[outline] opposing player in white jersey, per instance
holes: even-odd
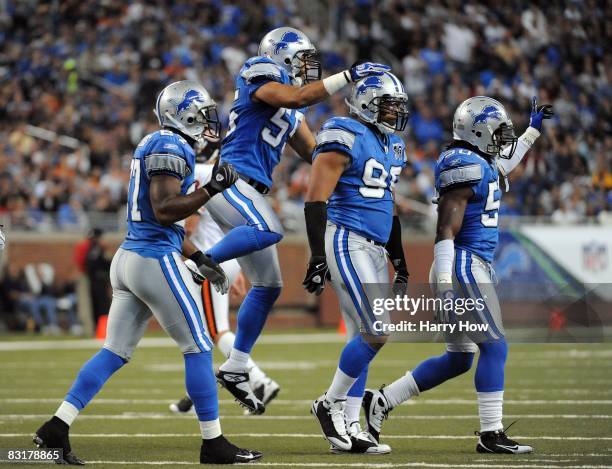
[[[502,423],[503,415],[504,373],[508,348],[505,338],[500,306],[495,290],[495,279],[491,265],[498,240],[499,211],[502,193],[499,184],[499,174],[505,177],[517,166],[539,136],[543,119],[551,118],[553,113],[551,105],[538,106],[533,97],[529,128],[517,140],[511,120],[502,104],[489,97],[477,96],[465,100],[456,110],[453,122],[453,141],[438,159],[435,172],[435,183],[438,194],[438,218],[433,263],[430,275],[430,282],[439,298],[459,298],[482,302],[484,306],[467,313],[437,312],[439,322],[458,324],[459,319],[487,327],[483,333],[464,332],[447,335],[446,353],[426,360],[391,384],[376,391],[367,390],[363,401],[369,433],[379,440],[382,423],[397,405],[469,370],[477,351],[479,355],[474,381],[477,397],[480,421],[476,450],[481,453],[519,454],[533,452],[533,447],[508,439]]]
[[[199,288],[191,277],[208,278],[219,291],[227,291],[228,281],[221,268],[186,239],[182,220],[194,213],[213,196],[235,183],[237,175],[230,165],[218,164],[209,183],[199,188],[194,184],[195,146],[202,138],[219,138],[220,126],[214,102],[203,85],[193,81],[180,81],[168,85],[158,96],[155,110],[161,129],[144,137],[136,149],[132,158],[128,198],[128,231],[125,239],[113,258],[110,275],[113,292],[104,347],[83,366],[54,416],[36,431],[34,442],[41,447],[63,449],[62,459],[56,463],[78,465],[85,463],[72,453],[69,439],[69,428],[80,412],[94,397],[110,377],[128,362],[146,330],[152,314],[183,352],[187,392],[193,398],[202,437],[200,463],[223,463],[248,462],[261,458],[261,453],[238,448],[222,436],[218,412],[217,387],[212,365],[212,343],[202,319],[202,302]],[[181,255],[191,259],[196,265],[192,273],[182,260]]]
[[[224,356],[228,357],[234,344],[235,334],[230,330],[229,313],[230,294],[216,291],[206,278],[202,283],[202,298],[205,318],[209,333],[213,341]],[[198,212],[186,220],[186,235],[202,253],[209,249],[223,238],[224,233],[204,206]],[[248,366],[250,382],[256,397],[266,405],[278,395],[280,387],[275,381],[271,379],[249,358]],[[228,278],[231,288],[235,289],[238,295],[244,296],[244,279],[241,274],[241,267],[235,259],[231,259],[220,264]],[[215,149],[208,163],[204,162],[205,157],[198,156],[195,168],[195,180],[202,186],[206,185],[211,179],[213,168],[213,163],[219,151]],[[170,411],[178,413],[185,413],[193,410],[193,402],[188,395],[179,401],[170,405]]]
[[[317,136],[311,179],[306,199],[305,214],[311,257],[303,286],[311,292],[319,294],[329,274],[343,311],[356,326],[350,328],[355,334],[360,328],[363,334],[357,334],[344,346],[334,378],[326,393],[313,402],[312,409],[333,452],[348,452],[368,454],[384,454],[390,451],[389,445],[380,445],[366,432],[360,430],[359,416],[369,365],[387,338],[376,328],[371,295],[365,290],[368,284],[389,284],[388,260],[390,256],[396,271],[394,282],[406,284],[408,275],[401,242],[401,226],[394,212],[393,188],[406,162],[405,144],[396,133],[405,129],[408,118],[408,98],[400,81],[392,73],[386,72],[379,76],[368,77],[355,83],[347,101],[351,117],[334,117],[325,122]]]

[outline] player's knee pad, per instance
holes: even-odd
[[[279,243],[283,239],[283,234],[273,231],[255,229],[253,231],[253,235],[256,241],[257,249],[260,250],[264,249],[269,246]]]
[[[448,357],[450,367],[456,374],[456,376],[460,375],[469,371],[472,365],[475,353],[463,352],[448,352],[447,350],[446,354]]]
[[[507,358],[508,350],[507,342],[503,339],[492,342],[484,342],[478,345],[480,350],[481,359],[485,358],[485,359],[498,362],[504,364]]]

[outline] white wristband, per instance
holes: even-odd
[[[453,264],[454,258],[454,242],[450,239],[446,239],[436,243],[434,247],[434,264],[437,278],[442,277],[452,277]]]
[[[533,146],[533,145],[537,139],[540,135],[540,131],[532,127],[528,127],[525,131],[519,138],[521,140],[529,147]]]
[[[322,80],[323,81],[323,85],[330,96],[336,93],[350,82],[350,74],[347,78],[348,72],[344,71],[333,75]]]

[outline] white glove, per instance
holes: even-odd
[[[455,296],[453,288],[452,277],[451,273],[440,273],[436,280],[436,297],[442,301],[442,306],[445,306],[449,299],[454,300]],[[452,308],[447,309],[443,307],[440,309],[436,308],[435,315],[435,321],[442,323],[450,323],[450,315],[452,312]]]
[[[3,231],[2,230],[2,225],[0,225],[0,251],[2,251],[5,249],[6,241],[6,237]]]

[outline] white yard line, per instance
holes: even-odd
[[[176,437],[185,438],[201,438],[200,433],[75,433],[71,433],[70,437],[79,438],[170,438]],[[291,433],[235,433],[225,435],[231,437],[266,438],[323,438],[321,434]],[[588,441],[612,441],[612,437],[590,437],[568,436],[532,436],[518,435],[514,438],[521,439],[537,440]],[[438,440],[474,439],[474,436],[462,435],[385,435],[386,439]],[[0,437],[11,438],[31,436],[31,433],[0,433]]]
[[[80,339],[76,340],[43,340],[21,341],[8,341],[0,343],[0,351],[23,351],[46,350],[67,350],[90,349],[97,349],[101,347],[104,342],[94,339]],[[335,333],[306,333],[304,334],[289,334],[267,335],[262,336],[258,341],[259,344],[278,345],[290,345],[328,343],[336,343],[343,342],[345,338]],[[167,348],[176,347],[176,343],[171,339],[167,337],[160,337],[158,338],[144,338],[138,343],[138,348]]]
[[[181,419],[193,419],[195,414],[189,413],[187,414],[139,412],[127,412],[119,414],[83,414],[78,416],[78,420],[146,420]],[[612,419],[612,415],[604,414],[511,414],[503,416],[508,419],[565,419],[569,420],[586,419]],[[313,416],[307,415],[225,415],[220,417],[223,420],[244,420],[248,421],[267,420],[312,420]],[[390,419],[397,420],[474,420],[479,417],[475,414],[468,415],[393,415]],[[0,414],[0,421],[7,420],[35,420],[49,418],[49,414]]]
[[[375,468],[385,469],[388,468],[411,467],[424,468],[459,468],[486,469],[492,467],[498,467],[512,469],[520,469],[524,468],[539,469],[555,469],[559,468],[582,469],[589,469],[612,468],[612,466],[596,465],[554,465],[526,464],[514,465],[505,463],[498,461],[502,464],[495,463],[481,464],[453,464],[418,462],[396,463],[331,463],[327,462],[313,463],[301,463],[292,461],[282,462],[267,462],[263,459],[254,463],[255,467],[336,467]],[[94,461],[86,461],[87,465],[96,464],[123,465],[157,465],[161,466],[170,465],[198,465],[199,463],[191,461],[107,461],[98,460]]]
[[[496,467],[512,469],[521,469],[525,468],[536,469],[555,469],[559,468],[572,469],[608,469],[612,467],[608,465],[577,465],[525,464],[515,465],[501,462],[497,463],[479,464],[451,464],[419,462],[395,463],[331,463],[327,462],[313,463],[300,463],[291,461],[283,462],[267,462],[263,459],[254,463],[255,467],[337,467],[374,468],[386,469],[387,468],[411,467],[424,468],[459,468],[486,469],[492,467]],[[161,466],[170,465],[198,465],[199,463],[191,461],[107,461],[98,460],[94,461],[85,461],[89,465],[98,464],[121,465],[157,465]]]

